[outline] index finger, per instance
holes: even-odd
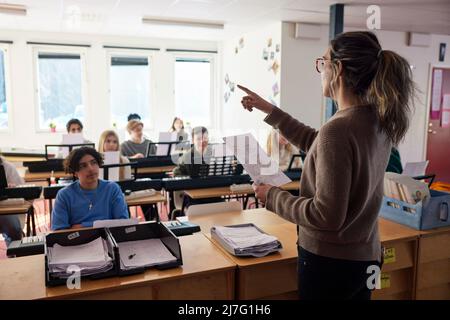
[[[253,92],[247,88],[242,86],[238,84],[237,87],[245,92],[250,95],[251,94],[253,94]]]

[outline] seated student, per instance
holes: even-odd
[[[288,169],[290,162],[292,158],[292,155],[300,153],[298,149],[290,143],[289,143],[287,139],[278,132],[276,130],[272,129],[268,137],[267,142],[267,154],[273,158],[273,159],[278,161],[280,169],[284,171]],[[302,163],[300,157],[296,157],[292,166],[292,168],[302,168]]]
[[[0,215],[0,233],[2,233],[4,238],[7,245],[9,245],[11,241],[18,240],[22,239],[23,231],[22,233],[25,215],[21,214],[19,215]],[[0,157],[0,163],[4,168],[5,173],[7,182],[9,187],[13,187],[24,184],[24,180],[20,176],[15,166],[4,159],[5,158]]]
[[[147,147],[153,141],[146,139],[143,135],[143,123],[138,120],[130,120],[127,125],[127,130],[131,137],[131,139],[126,141],[121,144],[121,151],[123,155],[129,158],[133,159],[138,158],[142,158],[146,157]],[[156,154],[156,146],[152,145],[150,152],[150,154]]]
[[[128,115],[127,120],[128,122],[132,120],[137,120],[141,121],[141,118],[139,114],[135,113],[132,113]]]
[[[208,163],[212,155],[213,151],[211,147],[208,143],[208,132],[207,128],[203,127],[195,127],[192,131],[192,136],[193,146],[179,159],[177,167],[173,171],[173,176],[191,176],[196,174],[198,166],[202,164]]]
[[[116,132],[112,130],[105,130],[101,135],[99,139],[98,150],[102,155],[104,152],[115,151],[119,151],[120,144],[119,143],[119,138]],[[119,180],[131,179],[131,166],[119,167]],[[127,158],[120,154],[120,164],[123,164],[131,162]]]
[[[176,117],[175,117],[173,121],[172,125],[169,131],[170,132],[176,132],[177,134],[177,141],[181,142],[183,141],[187,141],[188,139],[188,132],[187,134],[184,130],[184,124],[182,120],[180,118]]]
[[[66,129],[68,134],[72,134],[81,133],[83,132],[83,126],[82,122],[78,119],[73,118],[68,121],[66,125]],[[83,143],[92,143],[92,142],[86,139],[84,139]]]
[[[88,147],[82,147],[71,151],[71,152],[64,162],[65,169],[75,175],[78,179],[58,192],[52,214],[52,222],[51,229],[54,230],[85,227],[91,227],[96,220],[115,219],[128,219],[128,210],[123,193],[118,185],[114,182],[99,179],[99,167],[102,163],[102,157],[95,149]]]

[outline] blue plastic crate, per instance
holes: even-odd
[[[431,198],[426,202],[425,207],[421,201],[414,205],[392,198],[384,196],[379,216],[384,218],[407,226],[419,230],[425,230],[442,227],[450,226],[450,193],[441,192],[433,190],[430,191]]]

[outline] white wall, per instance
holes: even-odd
[[[328,44],[328,26],[322,26],[322,36],[320,40],[294,39],[295,23],[283,23],[282,30],[282,55],[281,102],[282,108],[307,124],[318,128],[323,122],[323,113],[324,103],[321,93],[320,79],[317,75],[314,65],[314,59],[324,53]],[[409,130],[404,141],[399,147],[403,164],[407,162],[424,160],[426,156],[425,146],[428,108],[427,97],[428,93],[430,64],[446,65],[450,67],[450,36],[432,35],[431,47],[413,47],[407,46],[407,32],[378,31],[377,34],[383,49],[393,50],[406,58],[413,67],[413,76],[419,90],[414,112]],[[438,63],[439,44],[442,42],[447,43],[447,49],[444,63]],[[355,30],[346,27],[345,31]]]
[[[0,30],[0,40],[13,40],[13,44],[9,45],[9,67],[11,79],[11,97],[12,107],[8,107],[12,114],[10,128],[7,132],[0,132],[0,146],[38,148],[42,148],[47,143],[60,143],[61,135],[57,133],[38,132],[35,119],[37,110],[34,91],[33,46],[25,44],[27,41],[87,44],[92,45],[87,50],[86,69],[87,81],[87,99],[86,103],[87,117],[85,121],[85,137],[96,143],[101,132],[110,127],[111,123],[109,115],[109,86],[107,52],[102,46],[107,45],[139,47],[160,47],[161,51],[150,52],[153,58],[151,67],[154,71],[153,75],[156,80],[154,85],[155,97],[152,123],[147,125],[154,127],[146,133],[152,138],[157,137],[157,132],[168,130],[174,115],[173,66],[174,54],[163,50],[167,48],[215,51],[219,48],[217,42],[209,41],[174,40],[104,36],[74,34],[12,31]],[[220,53],[211,55],[220,65]],[[132,105],[129,112],[133,112]],[[121,136],[125,136],[123,130]]]
[[[263,122],[265,115],[259,111],[255,110],[251,112],[244,110],[240,102],[245,93],[236,88],[234,92],[230,96],[228,102],[225,102],[224,95],[229,89],[225,83],[224,77],[228,73],[230,81],[238,84],[242,84],[266,99],[272,98],[278,106],[280,103],[280,94],[273,96],[272,87],[277,82],[281,91],[281,73],[283,65],[281,53],[283,49],[281,45],[281,23],[275,23],[253,32],[243,34],[237,38],[227,40],[223,42],[223,65],[221,82],[222,86],[221,105],[222,105],[221,116],[221,133],[224,135],[252,132],[261,143],[265,144],[268,132],[270,127]],[[276,60],[280,67],[276,74],[268,68]],[[263,49],[268,48],[269,56],[267,61],[263,59]],[[241,37],[244,41],[244,46],[241,50],[239,43]],[[274,60],[270,60],[270,52],[274,51]],[[279,52],[275,51],[277,43],[281,46]],[[268,47],[268,39],[272,39],[272,46]],[[235,53],[235,47],[238,47],[238,54]]]

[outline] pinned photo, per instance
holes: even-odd
[[[279,69],[279,65],[277,61],[276,59],[272,65],[271,69],[272,69],[275,75],[277,74]]]
[[[275,56],[275,52],[272,51],[270,55],[270,59],[273,60]]]
[[[231,92],[234,92],[235,88],[235,83],[231,82],[229,82],[229,87]]]
[[[239,43],[240,50],[241,49],[245,48],[244,47],[244,38],[240,38]]]
[[[279,93],[279,89],[278,82],[277,82],[272,86],[273,96],[276,97]]]
[[[229,82],[229,76],[227,73],[225,76],[225,80],[224,78],[226,84],[230,83]]]
[[[272,38],[269,38],[267,42],[267,46],[270,47],[272,46]]]
[[[269,54],[269,53],[266,48],[265,50],[264,48],[262,56],[264,60],[268,60]]]
[[[235,47],[235,54],[238,54],[239,50],[238,47]]]
[[[276,47],[276,52],[280,52],[280,44],[277,44]]]
[[[225,103],[227,103],[230,97],[230,92],[225,92],[224,97]]]

